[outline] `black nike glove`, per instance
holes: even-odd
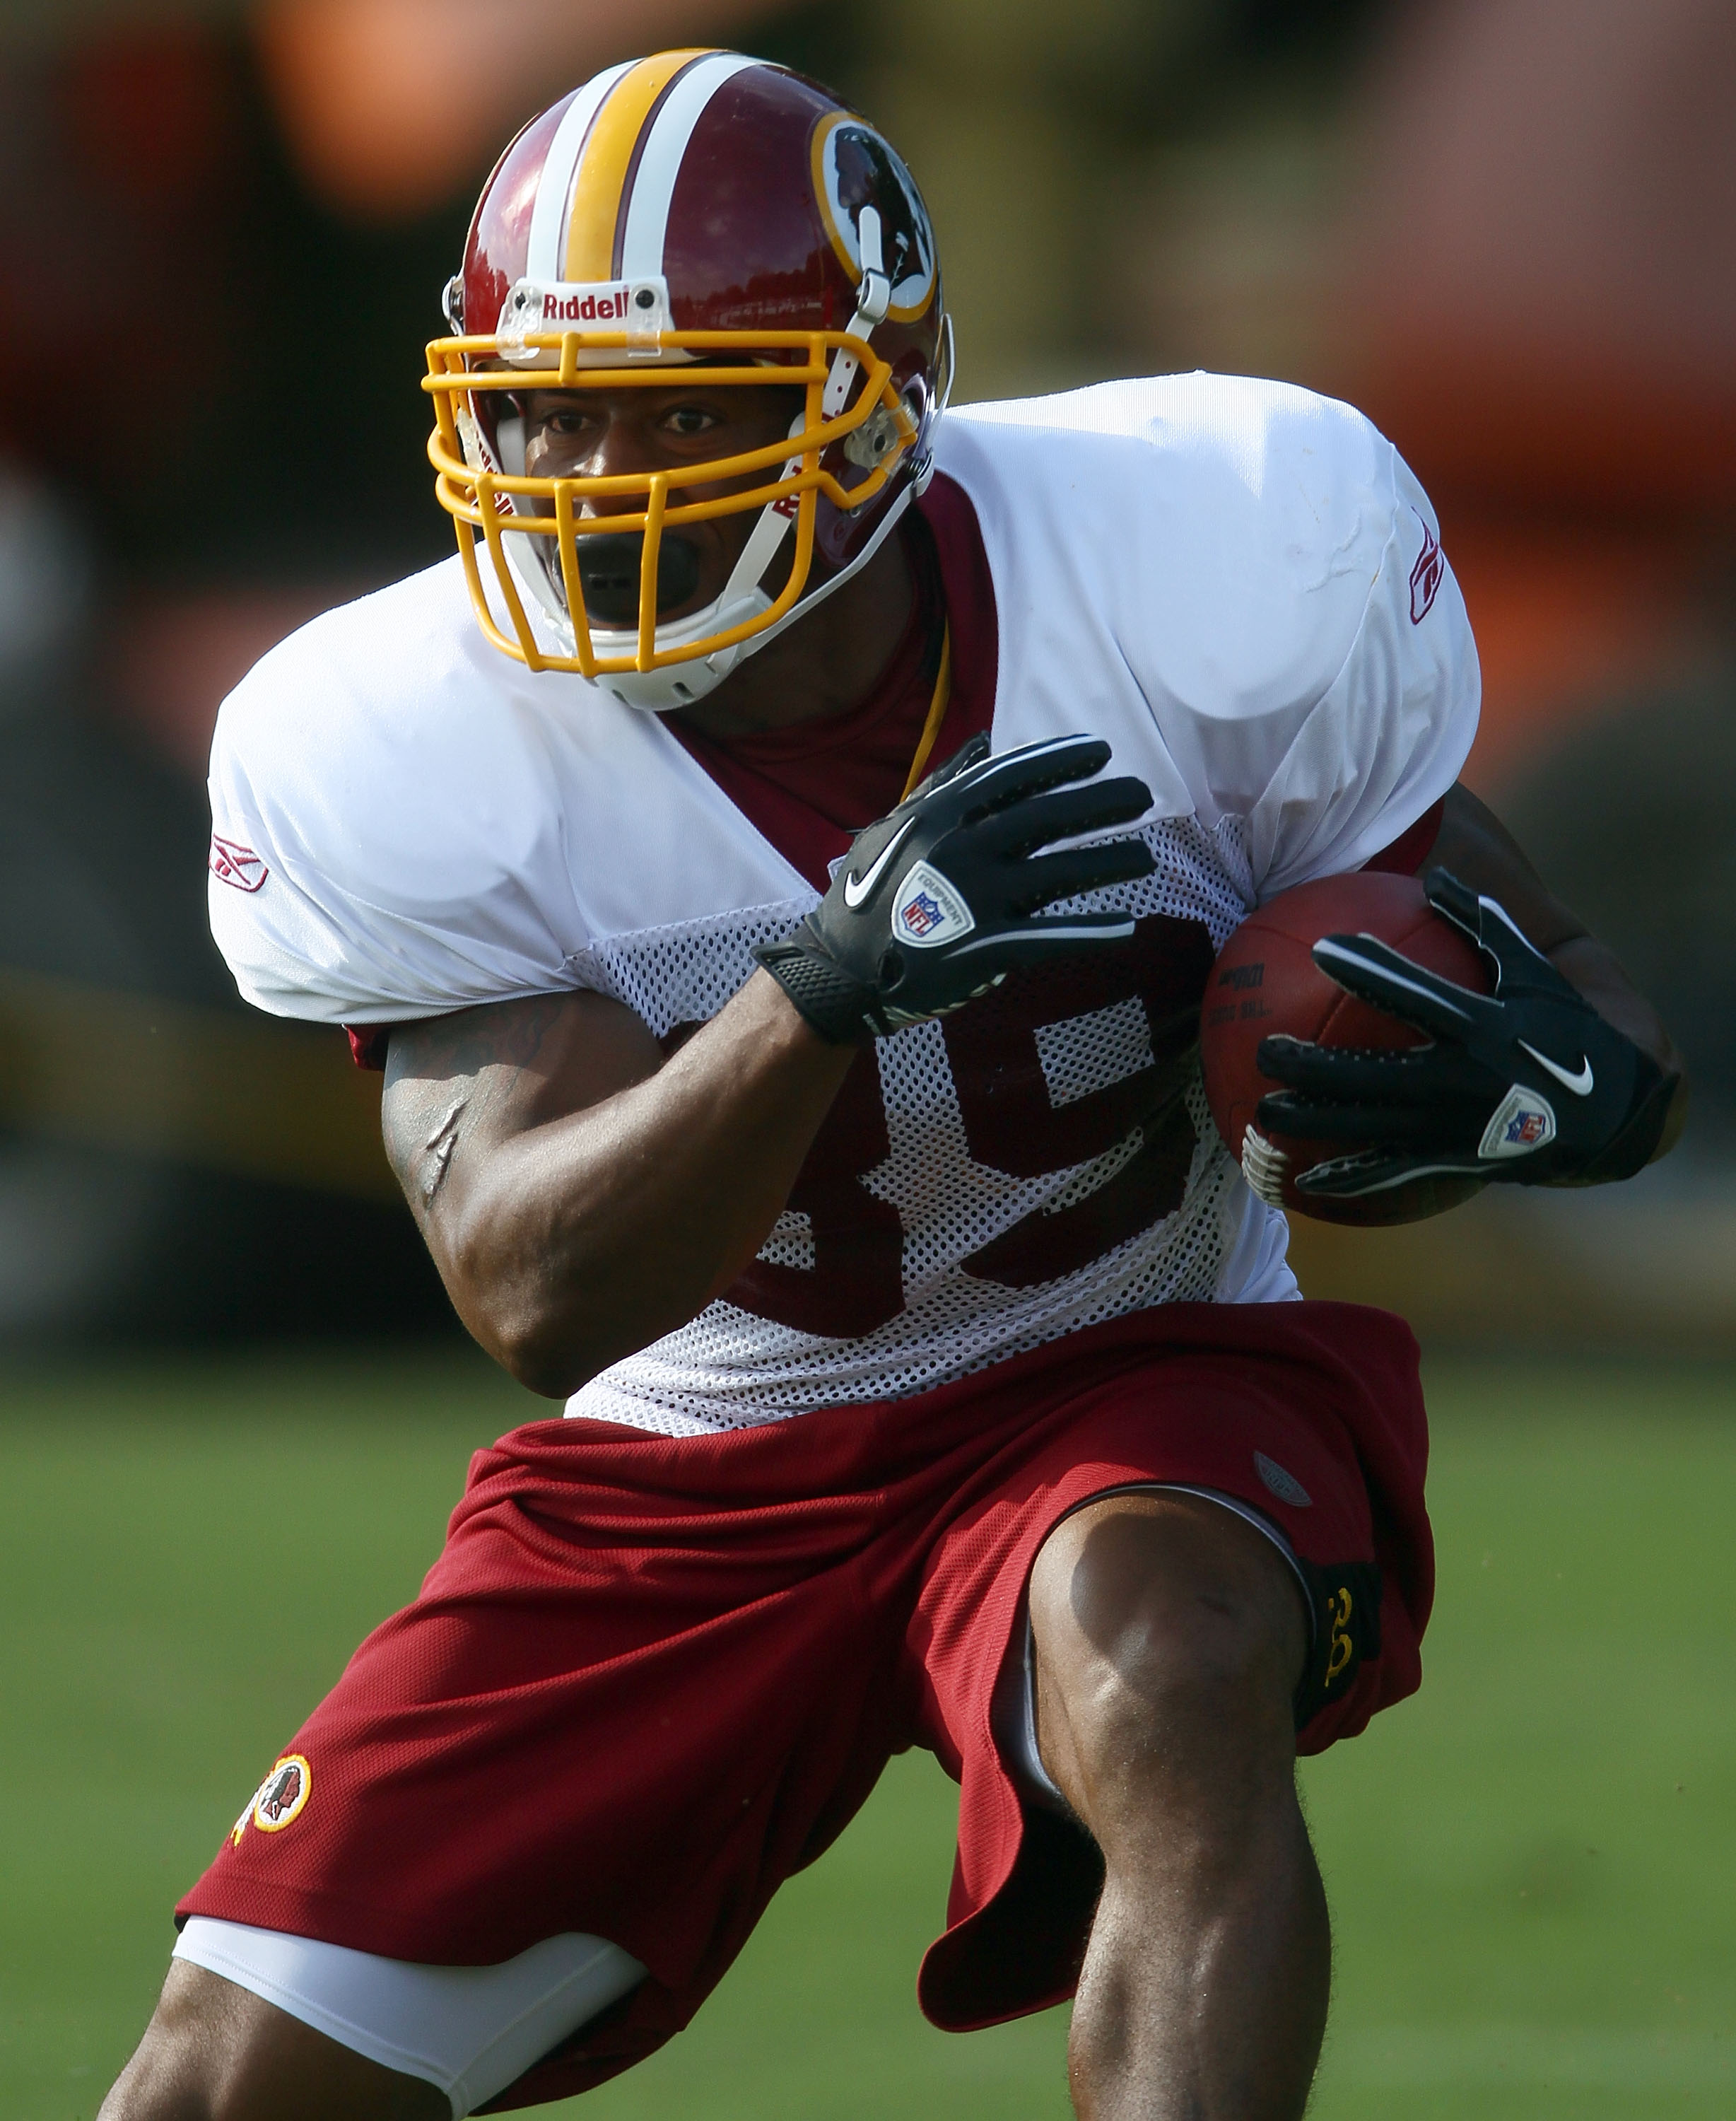
[[[1492,997],[1472,994],[1367,935],[1330,935],[1313,947],[1315,964],[1352,995],[1428,1034],[1433,1043],[1406,1051],[1333,1050],[1283,1036],[1262,1041],[1257,1057],[1260,1071],[1288,1087],[1259,1101],[1259,1126],[1295,1138],[1352,1145],[1352,1152],[1317,1163],[1295,1182],[1301,1194],[1354,1198],[1440,1172],[1521,1184],[1581,1185],[1631,1177],[1650,1158],[1661,1136],[1671,1089],[1657,1063],[1605,1020],[1520,932],[1503,908],[1437,867],[1424,880],[1430,904],[1475,941],[1495,982]]]
[[[1038,848],[1137,819],[1152,804],[1147,785],[1129,776],[1077,788],[1109,762],[1110,745],[1086,735],[1046,740],[992,757],[987,735],[976,736],[887,816],[859,832],[821,904],[785,940],[754,952],[812,1026],[831,1043],[858,1043],[956,1009],[998,982],[1012,967],[1126,938],[1133,930],[1133,916],[1112,911],[1036,917],[1054,901],[1150,874],[1154,861],[1144,841],[1132,837],[1040,855]]]

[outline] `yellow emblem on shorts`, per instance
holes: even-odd
[[[1334,1597],[1329,1594],[1327,1601],[1330,1631],[1329,1657],[1324,1685],[1329,1690],[1349,1664],[1354,1654],[1354,1643],[1347,1629],[1354,1604],[1349,1587],[1341,1586]]]
[[[231,1847],[238,1848],[249,1822],[265,1833],[277,1832],[290,1825],[305,1809],[311,1788],[311,1767],[304,1755],[289,1755],[280,1757],[243,1811],[229,1837]]]

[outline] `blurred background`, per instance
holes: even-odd
[[[204,762],[219,700],[262,651],[309,616],[450,550],[424,459],[423,347],[491,157],[526,115],[611,60],[681,41],[745,45],[833,82],[901,144],[935,211],[967,400],[1195,365],[1284,375],[1357,400],[1392,435],[1430,487],[1482,644],[1487,709],[1468,775],[1665,1010],[1696,1079],[1684,1147],[1631,1186],[1582,1195],[1505,1191],[1431,1223],[1376,1234],[1298,1224],[1294,1251],[1308,1291],[1393,1303],[1417,1323],[1427,1356],[1440,1594],[1422,1693],[1302,1777],[1337,1920],[1335,2018],[1315,2110],[1333,2121],[1649,2121],[1667,2111],[1736,2114],[1736,1671],[1729,1655],[1736,1404],[1736,11],[1727,0],[0,0],[0,2108],[21,2121],[88,2121],[148,2012],[170,1938],[167,1912],[363,1630],[413,1593],[475,1445],[545,1410],[463,1343],[383,1162],[376,1077],[354,1071],[339,1035],[272,1023],[242,1006],[206,935]],[[960,2042],[921,2025],[909,1983],[945,1901],[954,1797],[937,1767],[899,1760],[835,1853],[789,1888],[694,2030],[584,2105],[589,2121],[857,2121],[871,2111],[1036,2121],[1062,2111],[1064,2009]]]
[[[1431,490],[1482,647],[1486,720],[1467,775],[1664,1009],[1693,1068],[1695,1110],[1683,1150],[1631,1186],[1599,1195],[1485,1198],[1441,1221],[1374,1238],[1308,1226],[1296,1234],[1305,1287],[1404,1308],[1430,1341],[1729,1351],[1736,1338],[1736,11],[1718,0],[908,0],[854,9],[807,0],[0,0],[0,176],[10,207],[0,287],[0,1347],[456,1331],[377,1147],[378,1079],[351,1071],[339,1037],[267,1023],[241,1006],[205,934],[203,767],[218,701],[258,655],[306,617],[450,550],[425,465],[421,356],[482,177],[525,116],[613,58],[681,41],[740,44],[832,82],[901,145],[934,209],[957,328],[961,401],[1195,366],[1283,375],[1357,400],[1391,434]]]

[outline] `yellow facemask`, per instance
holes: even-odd
[[[819,501],[853,514],[876,499],[917,438],[917,422],[861,329],[753,333],[664,329],[666,295],[656,283],[540,288],[520,283],[496,333],[440,338],[430,343],[424,388],[434,399],[435,427],[428,445],[440,502],[454,519],[472,601],[487,639],[531,669],[575,672],[593,680],[622,678],[619,690],[635,705],[675,706],[700,689],[668,678],[649,696],[631,679],[705,659],[736,657],[794,613],[809,585]],[[803,416],[788,439],[761,449],[656,471],[604,476],[527,477],[488,441],[499,423],[477,417],[481,393],[598,392],[667,385],[694,361],[704,360],[705,388],[801,386]],[[760,516],[722,594],[702,611],[659,625],[658,582],[663,532],[685,524],[753,510]],[[580,538],[621,532],[642,537],[636,629],[597,627],[588,616],[577,554]],[[631,317],[635,305],[649,329],[514,330],[514,315],[575,315],[585,311]],[[758,585],[793,528],[795,549],[787,578],[774,598]],[[682,500],[687,488],[748,479],[744,491],[701,501]],[[822,459],[834,450],[864,475],[848,487]],[[642,503],[634,512],[587,514],[587,505],[631,498]],[[499,603],[486,587],[479,540]],[[540,627],[525,605],[531,590]]]

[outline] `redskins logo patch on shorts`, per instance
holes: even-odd
[[[306,1806],[311,1790],[311,1767],[305,1756],[294,1754],[280,1757],[240,1815],[230,1836],[231,1846],[238,1848],[249,1823],[265,1833],[277,1833],[293,1823]]]

